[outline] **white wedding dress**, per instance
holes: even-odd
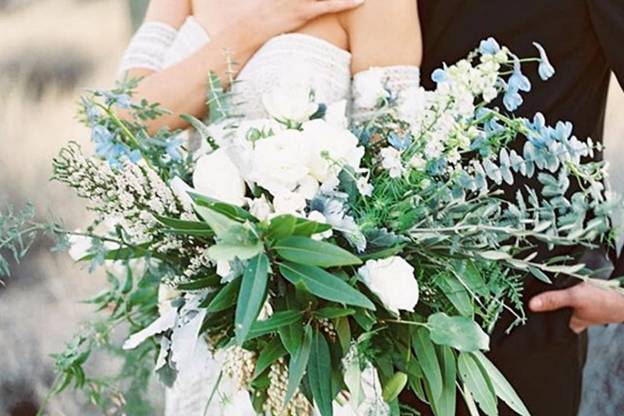
[[[351,54],[327,41],[308,35],[294,33],[277,36],[260,48],[241,70],[233,87],[233,91],[237,101],[237,112],[247,119],[255,119],[268,117],[262,102],[263,95],[277,87],[285,80],[295,79],[312,87],[317,102],[327,105],[345,100],[351,103],[352,112],[363,113],[370,110],[352,98]],[[237,406],[237,398],[219,392],[213,398],[209,409],[205,409],[219,375],[220,368],[203,342],[196,347],[191,369],[179,374],[175,384],[166,394],[166,416],[255,416],[244,406]],[[190,17],[179,31],[164,59],[164,67],[169,66],[187,57],[209,41],[208,35],[195,19]],[[393,91],[399,91],[419,85],[419,69],[411,66],[383,67],[387,81],[385,87]],[[364,74],[356,74],[355,80]]]

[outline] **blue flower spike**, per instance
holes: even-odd
[[[481,41],[479,49],[481,54],[484,55],[495,55],[501,51],[501,48],[499,44],[494,38],[491,37],[487,39],[482,41]]]
[[[538,68],[538,72],[540,77],[543,81],[547,81],[554,76],[556,72],[555,69],[550,62],[547,54],[544,48],[539,43],[535,42],[533,44],[539,52],[540,56],[540,63]]]

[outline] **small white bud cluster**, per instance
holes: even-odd
[[[242,390],[247,390],[253,378],[256,366],[256,358],[255,353],[245,350],[243,348],[236,346],[227,351],[223,369],[224,374],[233,380],[236,384],[237,389]]]
[[[274,416],[311,416],[313,412],[312,406],[299,389],[297,390],[292,399],[286,405],[284,404],[288,385],[288,371],[283,358],[281,358],[271,366],[269,374],[270,384],[267,393],[267,400],[264,405],[264,409],[267,414]]]
[[[328,319],[321,319],[320,321],[319,319],[320,329],[324,332],[325,332],[332,342],[336,340],[337,336],[337,333],[334,325],[332,321]]]

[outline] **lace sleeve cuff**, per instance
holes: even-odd
[[[398,96],[402,92],[420,86],[420,68],[413,66],[389,66],[391,67],[374,68],[355,74],[353,82],[353,92],[352,115],[354,123],[358,124],[372,117],[380,100]]]
[[[166,24],[159,22],[145,22],[139,29],[133,37],[123,56],[119,69],[120,76],[131,69],[135,69],[139,68],[157,71],[163,68],[164,61],[166,53],[174,42],[178,32],[172,27]]]
[[[209,36],[204,28],[194,17],[190,16],[181,28],[175,40],[165,55],[164,62],[164,67],[168,67],[181,61],[191,55],[210,41]]]

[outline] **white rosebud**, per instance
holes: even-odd
[[[318,110],[318,104],[313,101],[313,93],[308,85],[301,83],[290,83],[286,82],[273,89],[270,92],[263,94],[262,101],[266,110],[271,117],[281,122],[287,122],[302,123],[310,119]]]
[[[273,209],[269,203],[264,195],[260,196],[262,197],[250,200],[249,205],[249,212],[255,217],[261,221],[267,221],[273,213]]]
[[[363,282],[380,300],[388,310],[397,314],[402,310],[407,311],[413,311],[419,300],[419,286],[414,274],[414,268],[406,261],[402,258],[396,256],[381,260],[368,260],[365,265],[359,269],[358,274]]]
[[[355,99],[358,105],[364,108],[375,108],[380,100],[388,97],[389,93],[385,88],[385,80],[383,68],[372,68],[370,69],[356,74],[354,78],[354,85]]]
[[[245,201],[246,186],[238,168],[232,161],[225,150],[220,148],[212,153],[202,157],[197,162],[193,176],[193,184],[198,193],[218,200],[224,202],[239,206],[243,206]]]

